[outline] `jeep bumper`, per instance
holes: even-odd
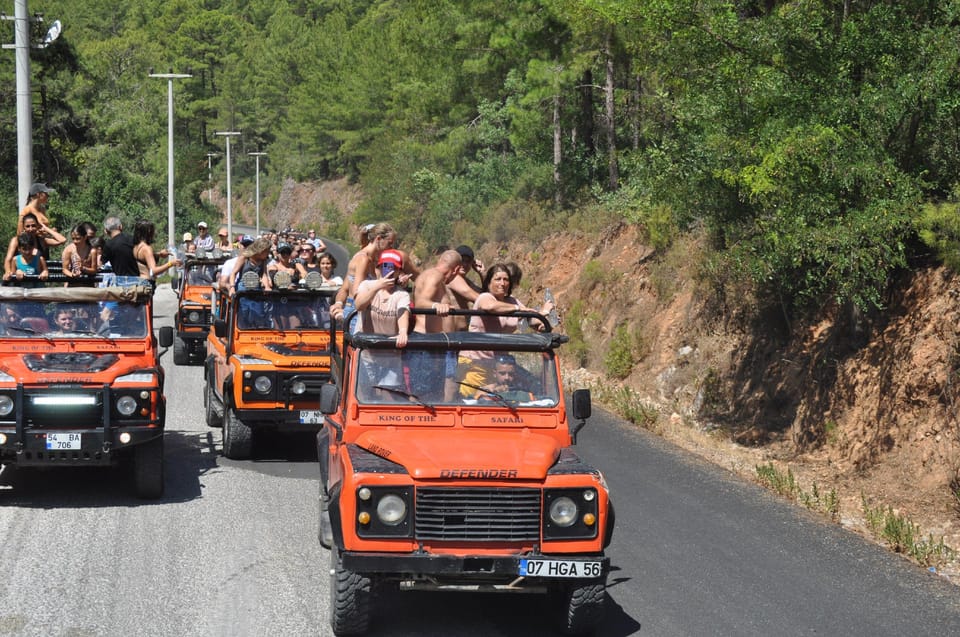
[[[500,556],[478,555],[455,556],[451,555],[370,553],[343,551],[341,557],[343,567],[353,572],[375,574],[392,579],[405,579],[420,576],[430,576],[449,581],[488,581],[495,580],[512,581],[521,576],[521,561],[533,559],[547,561],[555,560],[562,563],[595,564],[599,562],[600,574],[592,577],[581,577],[576,579],[605,580],[610,568],[610,558],[606,556],[560,555],[522,555]],[[541,582],[555,579],[550,577],[531,578]]]
[[[318,432],[322,426],[322,419],[318,411],[314,410],[285,409],[277,408],[275,409],[234,409],[236,416],[246,425],[254,429],[271,429],[284,432]],[[301,417],[306,417],[308,422],[302,422]]]
[[[27,430],[20,435],[15,428],[0,427],[0,463],[26,466],[74,465],[97,466],[112,465],[128,449],[163,436],[164,428],[139,426],[112,428],[108,433],[104,429],[38,430]],[[48,434],[56,434],[59,440],[48,439]]]

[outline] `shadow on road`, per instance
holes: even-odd
[[[420,637],[446,636],[451,634],[466,635],[486,635],[493,634],[504,637],[557,637],[557,624],[562,610],[545,594],[454,593],[450,592],[403,592],[393,591],[383,593],[377,600],[375,617],[369,637],[416,634]],[[625,637],[639,633],[640,624],[624,612],[623,608],[611,595],[606,618],[594,633],[606,637]]]

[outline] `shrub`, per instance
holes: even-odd
[[[620,379],[626,378],[632,370],[634,362],[634,340],[625,325],[621,325],[617,328],[604,360],[606,373],[613,378]]]
[[[577,367],[582,367],[587,365],[589,348],[586,342],[583,327],[583,322],[585,319],[585,312],[583,300],[578,299],[573,303],[564,320],[564,327],[569,338],[569,343],[565,350],[572,362]]]

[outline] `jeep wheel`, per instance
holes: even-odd
[[[250,427],[242,422],[235,414],[230,406],[224,403],[223,408],[223,454],[228,458],[238,460],[250,459],[253,443],[253,433]]]
[[[362,634],[367,631],[370,621],[372,594],[372,583],[370,577],[344,569],[341,562],[339,549],[335,547],[331,550],[330,615],[331,627],[335,636]]]
[[[576,584],[563,588],[559,593],[559,598],[561,602],[561,631],[567,635],[591,635],[604,618],[607,598],[605,583],[592,583],[590,584]]]
[[[189,362],[189,356],[185,340],[177,336],[174,341],[173,350],[173,360],[176,365],[187,365]]]
[[[208,382],[205,386],[204,398],[205,410],[205,419],[208,427],[219,428],[223,426],[223,419],[222,414],[217,411],[216,406],[217,400],[212,386]]]
[[[164,486],[164,450],[163,439],[162,435],[150,441],[134,447],[133,467],[135,492],[138,497],[146,499],[157,499],[163,494]]]

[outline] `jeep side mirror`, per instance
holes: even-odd
[[[213,327],[215,335],[219,338],[223,338],[227,336],[227,325],[225,321],[221,319],[215,319],[213,323]]]
[[[164,326],[159,329],[159,345],[164,348],[168,348],[172,346],[174,341],[174,337],[173,328],[170,326]]]
[[[573,419],[579,421],[571,429],[572,444],[576,444],[578,432],[586,425],[586,419],[590,417],[592,409],[590,389],[580,389],[574,391],[572,397],[573,404],[572,409],[572,413]]]
[[[583,420],[590,418],[592,410],[591,397],[590,389],[578,389],[573,392],[573,418],[577,420]]]
[[[332,414],[336,412],[339,405],[340,393],[338,388],[335,384],[329,383],[321,386],[320,401],[320,411],[324,414]]]

